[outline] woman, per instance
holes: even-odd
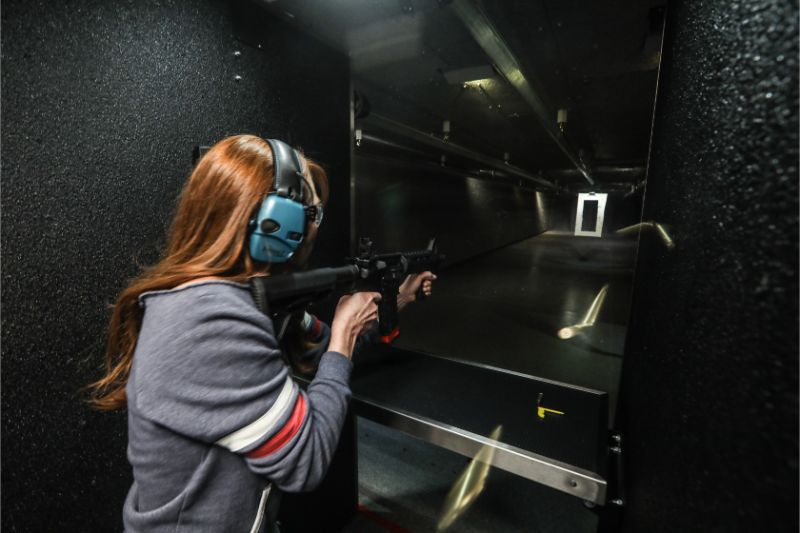
[[[122,511],[127,531],[269,531],[271,520],[264,515],[275,517],[274,487],[288,491],[312,490],[322,479],[338,442],[350,394],[348,385],[356,339],[376,320],[378,293],[358,293],[340,298],[330,329],[307,314],[294,324],[311,351],[294,359],[308,363],[310,352],[318,371],[305,392],[293,382],[270,320],[256,309],[245,281],[252,275],[265,275],[279,267],[254,257],[253,239],[260,226],[252,220],[276,188],[273,149],[284,145],[245,134],[221,140],[200,160],[183,188],[163,259],[145,272],[120,294],[112,314],[106,355],[107,375],[94,384],[94,406],[108,410],[128,407],[129,457],[135,478]],[[303,180],[301,199],[309,216],[302,241],[291,259],[296,264],[305,260],[318,230],[328,185],[322,167],[295,153]],[[401,306],[412,300],[420,284],[430,294],[433,274],[427,273],[407,279],[398,298]]]

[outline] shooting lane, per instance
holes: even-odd
[[[796,98],[796,10],[762,2],[752,7],[707,1],[697,9],[676,1],[665,25],[665,2],[619,2],[612,7],[573,2],[471,2],[457,1],[327,9],[319,3],[293,12],[296,23],[350,55],[354,85],[352,242],[367,234],[384,250],[419,249],[434,235],[449,260],[441,271],[434,298],[402,316],[402,334],[392,347],[360,354],[353,382],[359,421],[359,477],[362,502],[374,515],[413,531],[452,527],[456,531],[708,531],[725,522],[727,531],[749,531],[733,517],[759,518],[779,531],[795,521],[787,504],[796,493],[796,399],[797,364],[788,354],[796,345],[796,296],[778,296],[779,287],[796,288],[796,186],[773,177],[769,191],[758,188],[759,215],[793,237],[769,270],[782,281],[771,285],[770,316],[778,310],[787,335],[780,347],[780,365],[788,371],[764,388],[786,400],[769,419],[778,421],[782,437],[778,455],[756,462],[758,438],[748,438],[730,407],[717,422],[712,395],[733,387],[752,370],[763,376],[765,363],[755,361],[775,342],[751,343],[747,366],[728,371],[726,384],[707,391],[698,376],[713,380],[722,352],[709,340],[704,345],[719,356],[713,365],[687,342],[672,341],[683,362],[651,345],[642,330],[663,341],[682,338],[673,325],[693,317],[658,276],[692,286],[676,265],[693,266],[685,254],[705,257],[702,241],[689,239],[683,253],[676,235],[708,230],[721,219],[733,220],[724,203],[693,195],[688,181],[666,210],[658,205],[671,188],[670,165],[678,165],[699,184],[705,180],[691,165],[699,164],[720,187],[742,167],[717,168],[720,146],[710,139],[721,132],[745,154],[752,142],[767,155],[757,160],[796,178],[796,125],[796,104],[776,123],[783,142],[766,147],[719,108],[718,130],[705,130],[690,117],[705,116],[704,101],[727,102],[725,94],[748,81],[763,83],[746,91],[751,101],[780,96],[783,106]],[[746,512],[739,506],[748,493],[714,456],[714,436],[701,436],[704,422],[719,429],[735,426],[740,445],[727,445],[729,464],[764,465],[766,485],[786,492],[773,499],[764,487]],[[685,62],[694,68],[665,83],[670,106],[654,110],[665,26],[672,76]],[[714,318],[728,310],[697,302],[708,314],[694,318],[722,327],[730,351],[752,324],[739,319],[740,332]],[[645,211],[651,150],[660,155],[659,195]],[[646,243],[645,273],[632,307],[641,241]],[[671,443],[685,443],[695,471],[685,472]],[[764,83],[768,69],[750,67],[768,54],[781,74]],[[691,437],[672,436],[701,404]],[[623,469],[628,444],[636,451],[637,473]],[[729,64],[742,78],[720,82],[714,75]],[[682,127],[686,129],[709,153],[684,144]],[[665,413],[673,396],[681,397],[682,411]],[[636,478],[635,494],[625,493],[627,475]],[[697,372],[690,388],[681,387],[680,378]],[[654,122],[667,132],[651,140]],[[699,94],[686,109],[681,104],[694,90]],[[719,497],[713,479],[728,481]],[[709,506],[686,501],[685,490]],[[770,47],[765,33],[784,39]],[[692,472],[702,472],[707,481],[696,483]],[[773,193],[792,202],[766,201]],[[632,352],[625,344],[630,336],[637,340]],[[641,330],[629,331],[632,316]],[[658,429],[662,419],[675,427]],[[666,361],[679,363],[675,374]]]
[[[314,2],[294,6],[289,17],[277,3],[272,12],[349,55],[353,78],[351,251],[360,237],[370,237],[379,251],[420,250],[433,236],[447,260],[436,283],[435,296],[401,315],[401,336],[390,346],[365,348],[357,357],[352,385],[359,422],[359,486],[362,508],[372,515],[412,531],[448,526],[456,530],[596,531],[612,527],[617,507],[619,474],[612,434],[630,305],[664,18],[663,2],[626,2],[612,9],[549,3],[482,3],[455,1],[348,6]],[[481,461],[493,466],[474,473]]]
[[[576,1],[393,0],[381,2],[175,0],[119,3],[4,1],[2,13],[2,529],[10,531],[119,531],[122,502],[132,480],[125,456],[125,416],[94,413],[82,402],[81,387],[98,376],[109,303],[139,266],[155,261],[179,188],[191,169],[192,150],[241,131],[276,137],[302,147],[327,168],[333,189],[312,266],[337,266],[357,251],[358,237],[371,236],[378,251],[418,250],[433,237],[446,257],[431,298],[400,314],[401,336],[392,344],[364,348],[355,359],[352,410],[328,478],[318,492],[284,500],[285,533],[300,531],[521,531],[542,533],[797,530],[797,7],[770,2],[622,0],[609,5]],[[326,319],[334,299],[315,308]]]

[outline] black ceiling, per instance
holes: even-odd
[[[482,67],[485,74],[494,64],[455,13],[450,1],[422,0],[303,0],[272,0],[264,4],[269,10],[308,33],[350,56],[355,88],[369,99],[372,113],[387,117],[427,133],[441,134],[443,120],[451,120],[451,141],[501,160],[507,151],[512,163],[534,174],[557,176],[564,185],[586,183],[542,126],[539,119],[514,86],[496,71],[488,80],[465,86],[456,71],[469,67]],[[515,57],[523,74],[547,108],[547,115],[555,126],[557,109],[568,109],[568,120],[563,136],[566,145],[591,168],[596,179],[601,183],[640,181],[646,162],[660,55],[665,0],[622,0],[602,2],[571,0],[513,0],[476,3]],[[357,123],[367,134],[385,136],[366,119]]]

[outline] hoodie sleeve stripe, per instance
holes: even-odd
[[[273,433],[278,429],[277,423],[285,417],[287,412],[294,407],[299,394],[296,385],[292,379],[288,376],[278,397],[270,409],[255,421],[218,440],[216,444],[232,451],[238,452],[260,441],[267,435]]]
[[[281,430],[261,446],[248,453],[247,456],[252,459],[258,459],[264,457],[277,451],[293,438],[299,431],[307,412],[307,407],[305,399],[301,392],[297,398],[292,414]]]

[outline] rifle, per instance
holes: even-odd
[[[345,292],[372,291],[379,292],[382,297],[379,303],[379,333],[381,342],[389,344],[399,335],[397,300],[399,288],[407,275],[436,270],[445,258],[436,248],[436,239],[431,239],[426,249],[407,252],[374,253],[372,240],[363,237],[359,243],[358,257],[347,259],[346,266],[331,268],[327,267],[301,272],[249,278],[249,282],[256,306],[279,325],[278,340],[282,338],[292,313],[305,309],[310,303],[325,298],[338,289]],[[416,296],[420,300],[425,298],[421,285]]]

